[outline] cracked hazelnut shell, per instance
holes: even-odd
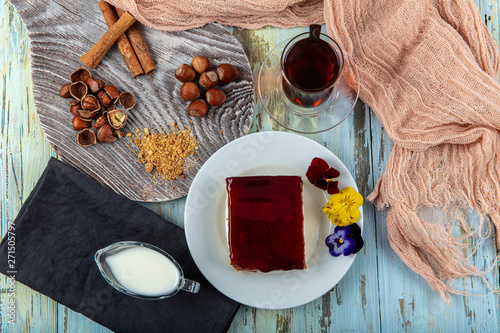
[[[94,123],[94,127],[95,129],[99,129],[103,126],[107,124],[108,124],[106,115],[102,115],[98,117]]]
[[[96,144],[96,137],[95,133],[91,130],[87,128],[84,129],[78,133],[76,142],[81,146],[86,147]]]
[[[72,83],[69,88],[69,91],[72,97],[79,101],[83,99],[87,94],[88,93],[88,89],[87,85],[83,82],[82,81],[79,81]]]
[[[100,110],[101,106],[98,99],[93,95],[87,94],[81,101],[81,106],[83,110],[92,112],[96,112]]]
[[[91,75],[88,69],[82,67],[78,69],[70,75],[70,82],[73,83],[80,81],[82,82],[86,82],[89,77],[91,77]]]
[[[100,90],[102,91],[98,92],[97,96],[101,105],[105,107],[108,107],[113,104],[113,101],[109,96],[104,90]]]
[[[118,98],[120,94],[118,90],[115,86],[109,85],[107,87],[106,85],[103,89],[114,102],[117,98]]]
[[[92,94],[96,94],[97,92],[103,88],[103,86],[100,87],[98,80],[96,80],[91,77],[90,77],[86,80],[85,84],[86,83],[89,89]]]
[[[100,79],[96,79],[96,81],[98,84],[99,90],[102,90],[104,87],[105,86],[105,82],[104,81]]]
[[[81,109],[78,109],[77,112],[79,118],[85,121],[91,121],[91,119],[93,119],[95,115],[93,112]]]
[[[124,111],[118,110],[112,110],[107,113],[107,119],[110,126],[115,129],[119,129],[123,128],[126,124],[128,117],[128,116]]]
[[[72,104],[70,102],[70,111],[73,115],[78,116],[78,112],[76,112],[82,108],[80,102],[76,101],[71,101],[76,103]]]
[[[119,96],[118,100],[125,110],[127,111],[133,108],[136,104],[136,100],[134,96],[131,93],[127,92],[122,92]]]
[[[114,136],[118,138],[119,139],[124,137],[124,134],[122,130],[120,129],[117,129],[113,130],[113,132]]]
[[[70,91],[69,93],[69,88],[71,84],[72,83],[65,83],[60,89],[59,94],[61,97],[66,98],[70,98],[71,96]]]
[[[99,130],[97,135],[97,139],[99,142],[106,143],[110,143],[116,141],[117,139],[118,138],[113,135],[113,130],[110,125],[106,124],[107,125],[103,125]]]

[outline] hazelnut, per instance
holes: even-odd
[[[87,128],[86,128],[82,130],[82,131],[78,133],[77,138],[77,142],[80,146],[87,147],[96,144],[96,137],[95,133],[91,130]]]
[[[70,106],[70,111],[73,115],[78,116],[78,112],[77,111],[81,109],[82,109],[80,102],[76,101],[73,102],[77,102],[76,103]]]
[[[180,95],[183,100],[187,101],[191,101],[196,99],[200,97],[200,92],[198,87],[195,83],[191,82],[185,82],[182,86],[180,90]]]
[[[106,115],[102,115],[98,117],[94,123],[94,127],[95,129],[99,129],[103,126],[107,124],[108,124]]]
[[[93,95],[87,94],[81,101],[81,105],[82,109],[86,111],[95,112],[99,111],[101,107],[98,99]]]
[[[99,90],[102,90],[104,88],[105,84],[105,82],[103,80],[99,79],[98,79],[95,81],[99,84],[98,85]]]
[[[210,61],[205,57],[201,55],[196,55],[192,60],[192,66],[195,71],[200,74],[201,74],[209,70],[210,66]]]
[[[117,139],[118,138],[113,135],[113,131],[111,127],[112,126],[105,124],[107,125],[103,125],[99,130],[97,135],[97,139],[99,142],[106,143],[110,143],[116,141]]]
[[[108,107],[113,104],[113,101],[109,96],[104,90],[100,90],[102,91],[98,92],[97,96],[101,105],[105,107]]]
[[[197,99],[190,103],[188,107],[188,114],[191,116],[195,117],[200,118],[205,116],[207,112],[207,106],[205,102],[201,99]]]
[[[218,75],[215,71],[209,71],[201,74],[199,81],[199,84],[204,87],[208,89],[214,87],[218,84],[219,80]]]
[[[206,99],[208,104],[212,106],[216,106],[220,105],[224,103],[226,99],[226,95],[225,94],[221,89],[215,88],[210,88],[206,93]]]
[[[91,121],[92,117],[93,119],[95,115],[93,112],[81,109],[78,109],[77,112],[78,117],[83,120],[86,121]]]
[[[70,75],[70,82],[73,83],[80,81],[82,82],[86,82],[87,80],[91,75],[88,69],[82,67],[78,69]]]
[[[123,128],[126,124],[127,118],[128,118],[127,114],[123,111],[119,110],[112,110],[107,113],[107,119],[110,126],[115,129],[119,129]]]
[[[103,86],[100,87],[99,82],[91,77],[89,77],[86,81],[86,83],[89,89],[92,94],[96,94],[97,92],[103,88]],[[103,80],[102,82],[104,83]]]
[[[108,107],[115,103],[120,95],[118,89],[114,86],[110,85],[103,87],[103,90],[98,93],[97,96],[102,106]]]
[[[194,70],[190,65],[186,64],[182,64],[182,65],[178,67],[175,73],[175,77],[180,81],[182,82],[186,82],[194,80],[196,76],[196,74]]]
[[[222,64],[217,67],[217,71],[219,78],[220,82],[224,84],[234,81],[237,77],[238,76],[238,72],[237,68],[233,65],[228,63],[223,63],[225,64]]]
[[[115,129],[113,132],[114,136],[118,138],[119,139],[124,137],[123,131],[120,129]]]
[[[122,92],[119,96],[118,101],[119,99],[119,102],[127,112],[129,110],[131,109],[135,106],[136,102],[136,100],[134,96],[131,93],[127,92]]]
[[[87,128],[91,126],[91,124],[89,121],[85,121],[81,119],[77,116],[76,116],[72,119],[72,123],[74,130],[81,130],[85,128]]]
[[[66,98],[70,98],[71,96],[70,91],[69,93],[69,88],[71,84],[69,83],[65,83],[60,89],[59,93],[61,97]]]
[[[104,90],[113,101],[114,101],[118,98],[120,94],[118,90],[115,86],[109,85],[103,88]]]
[[[84,98],[87,94],[88,93],[88,89],[87,85],[83,82],[82,81],[79,81],[72,83],[69,88],[69,91],[72,97],[79,101]]]

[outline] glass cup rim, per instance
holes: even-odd
[[[339,44],[332,38],[326,34],[320,32],[320,38],[325,37],[327,41],[331,42],[338,48],[338,52],[334,48],[333,51],[340,57],[339,61],[340,69],[338,74],[336,78],[327,86],[320,89],[308,90],[302,89],[291,83],[291,82],[284,70],[285,58],[289,51],[289,47],[297,42],[297,39],[305,36],[309,36],[310,32],[304,32],[292,38],[285,46],[281,55],[280,64],[280,69],[284,80],[295,89],[301,92],[308,93],[316,93],[324,91],[330,89],[338,82],[342,75],[344,64],[344,57],[343,52]]]
[[[101,274],[104,278],[112,287],[121,292],[125,294],[139,299],[148,300],[159,300],[171,297],[178,293],[181,290],[182,282],[184,279],[184,273],[180,265],[172,256],[162,249],[154,245],[142,242],[136,241],[118,241],[98,250],[94,255],[94,259],[98,267]],[[108,251],[121,246],[128,246],[126,245],[143,247],[148,248],[160,253],[165,256],[172,261],[179,271],[179,280],[181,283],[170,293],[165,295],[155,296],[146,296],[135,293],[124,288],[117,282],[113,281],[104,273],[102,265],[99,259],[102,255]]]

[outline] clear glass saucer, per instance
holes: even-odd
[[[348,117],[352,111],[358,99],[359,91],[359,77],[358,72],[351,57],[344,52],[346,63],[341,78],[336,84],[333,92],[329,99],[319,106],[312,108],[304,108],[296,105],[290,102],[282,91],[280,61],[283,50],[292,37],[282,42],[272,49],[263,62],[260,69],[257,82],[259,101],[272,119],[285,128],[298,133],[309,134],[324,132],[333,128],[338,125]]]

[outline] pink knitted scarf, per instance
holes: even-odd
[[[314,0],[310,1],[290,0],[228,0],[224,1],[202,0],[109,0],[113,5],[128,10],[141,22],[151,27],[163,30],[183,30],[214,22],[248,28],[257,28],[267,25],[286,27],[325,22],[329,34],[352,56],[360,74],[360,97],[378,116],[394,144],[385,172],[368,198],[379,208],[389,207],[387,218],[387,228],[390,245],[408,266],[426,279],[430,286],[448,301],[450,293],[462,293],[450,287],[449,280],[470,275],[482,276],[482,272],[471,265],[461,250],[467,246],[464,238],[477,232],[482,226],[470,227],[457,212],[467,207],[475,209],[482,217],[481,222],[493,223],[497,232],[497,247],[500,248],[500,87],[496,80],[500,65],[499,51],[483,22],[473,0],[402,0],[380,1],[356,0]],[[442,219],[427,217],[425,212],[439,207],[448,213]],[[454,237],[451,232],[452,224],[460,222],[463,237]]]

